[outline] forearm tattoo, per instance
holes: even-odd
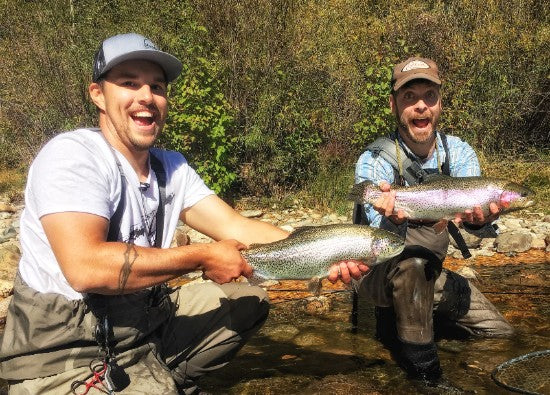
[[[118,288],[121,295],[124,291],[131,271],[131,269],[137,258],[138,254],[134,244],[130,243],[127,243],[127,248],[124,254],[124,262],[120,272],[119,277]]]

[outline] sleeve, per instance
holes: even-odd
[[[68,136],[62,136],[49,142],[37,156],[32,166],[29,179],[31,196],[39,217],[52,213],[72,211],[90,213],[109,218],[112,213],[111,199],[113,195],[110,179],[108,167],[97,150],[93,152],[93,145]]]
[[[178,152],[155,149],[153,152],[157,157],[162,158],[163,164],[168,174],[169,183],[171,184],[171,189],[177,202],[177,211],[179,212],[187,208],[191,207],[204,198],[215,193],[205,183],[197,173],[190,165],[182,154]]]
[[[481,172],[479,162],[476,154],[472,147],[467,143],[453,136],[448,136],[448,140],[450,155],[450,168],[451,176],[456,177],[480,176]]]
[[[394,171],[392,166],[378,155],[375,156],[372,152],[367,150],[359,158],[356,164],[355,171],[355,184],[367,180],[376,184],[385,181],[391,184],[395,181]],[[382,228],[402,235],[406,230],[406,223],[400,225],[396,225],[380,214],[369,204],[364,204],[364,210],[365,218],[370,226]]]

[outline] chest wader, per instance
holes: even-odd
[[[441,269],[441,265],[432,265],[433,270],[425,270],[430,261],[428,256],[410,254],[394,261],[378,265],[364,277],[358,289],[375,301],[376,329],[376,336],[392,353],[396,360],[408,373],[411,377],[423,378],[429,381],[437,381],[441,374],[440,366],[434,339],[434,316],[442,318],[454,327],[470,334],[489,336],[508,336],[514,331],[492,304],[472,285],[464,278],[455,273]],[[438,236],[430,225],[408,222],[405,251],[416,245],[424,246],[435,254],[434,262],[442,262],[446,255],[449,242],[449,234],[455,238],[465,258],[471,256],[455,224],[449,221],[449,228]],[[405,179],[409,185],[414,185],[423,181],[430,177],[429,172],[423,172],[419,164],[407,156],[394,135],[395,145],[392,140],[386,138],[375,141],[369,148],[374,153],[380,155],[390,163],[394,169],[396,178],[402,185]],[[440,169],[443,174],[450,175],[448,159],[450,158],[445,135],[440,133],[447,157]],[[354,210],[354,223],[364,223],[362,206],[356,206]],[[401,166],[397,163],[396,156],[403,158]],[[411,258],[412,255],[429,260],[428,261]],[[354,292],[354,305],[356,306],[358,295]]]
[[[375,306],[376,328],[376,336],[392,353],[397,362],[413,377],[418,377],[428,380],[437,380],[442,375],[432,331],[433,325],[432,316],[433,306],[434,284],[441,270],[441,264],[446,254],[449,242],[447,230],[437,235],[429,224],[413,223],[409,221],[407,228],[405,251],[413,251],[415,246],[421,246],[430,251],[432,256],[428,261],[416,259],[413,254],[408,257],[402,256],[398,259],[375,268],[366,280],[376,286],[372,292],[378,292],[380,297],[373,297],[388,307]],[[429,178],[430,174],[439,173],[450,175],[449,154],[447,139],[443,133],[439,133],[446,154],[444,163],[440,166],[438,154],[438,168],[426,170],[416,157],[409,154],[399,143],[396,130],[390,137],[381,137],[367,147],[375,157],[380,156],[393,166],[396,183],[403,185],[416,185]],[[365,223],[363,207],[357,204],[354,208],[353,223]],[[357,328],[357,315],[358,293],[354,290],[353,297],[352,326]],[[428,271],[428,262],[437,262],[433,264]],[[430,257],[419,253],[418,257]]]
[[[8,316],[3,334],[0,340],[0,376],[12,383],[35,378],[51,376],[69,370],[88,366],[93,359],[99,359],[107,362],[112,372],[112,383],[106,384],[114,390],[124,387],[126,377],[122,369],[116,365],[115,358],[117,353],[138,348],[145,350],[155,349],[157,340],[154,333],[170,316],[171,306],[165,286],[157,286],[134,293],[110,296],[93,294],[86,294],[82,300],[69,300],[62,295],[55,293],[42,293],[36,291],[23,282],[18,272],[14,284],[14,294],[8,310]],[[164,169],[160,161],[151,154],[151,165],[159,183],[160,200],[156,218],[156,226],[155,247],[160,247],[162,241],[166,177]],[[110,221],[108,241],[117,241],[123,212],[126,181],[119,162],[121,173],[122,183],[121,201]],[[152,347],[140,347],[150,342]]]

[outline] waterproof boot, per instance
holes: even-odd
[[[409,377],[415,384],[420,391],[425,394],[438,394],[442,393],[449,394],[466,394],[470,393],[455,385],[443,376],[442,373],[435,343],[433,342],[426,344],[417,344],[401,342],[401,351],[397,361],[407,373]]]
[[[383,307],[375,306],[376,330],[375,336],[387,349],[393,353],[398,353],[400,349],[401,343],[398,338],[397,334],[396,319],[395,312],[393,306],[387,307]]]
[[[423,380],[429,382],[435,382],[441,377],[442,373],[435,343],[431,342],[427,344],[416,344],[401,341],[401,351],[399,355],[398,362],[408,374],[410,378]]]

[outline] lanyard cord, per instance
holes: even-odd
[[[396,156],[401,184],[404,184],[403,165],[401,157],[401,152],[397,135],[396,136],[394,140],[395,142]],[[436,155],[437,165],[437,170],[438,174],[441,174],[442,170],[442,168],[439,149],[438,146],[437,136],[437,132],[436,131],[435,144]]]

